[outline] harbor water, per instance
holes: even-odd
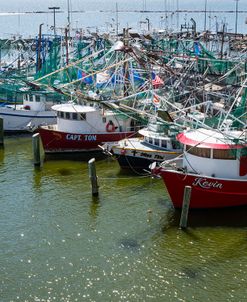
[[[31,136],[21,137],[5,137],[5,146],[0,151],[0,202],[1,206],[0,219],[0,244],[1,248],[0,261],[0,302],[20,301],[159,301],[247,301],[247,209],[202,211],[189,212],[188,229],[184,231],[179,229],[180,212],[174,210],[161,180],[121,171],[116,161],[108,159],[97,159],[96,165],[100,188],[98,198],[92,198],[88,172],[87,161],[46,159],[39,169],[33,167]]]

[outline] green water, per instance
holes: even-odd
[[[92,199],[88,173],[87,162],[62,160],[47,160],[40,169],[34,169],[32,162],[31,137],[11,137],[5,139],[5,148],[0,151],[0,202],[1,206],[0,217],[0,301],[132,301],[247,301],[247,210],[202,211],[190,212],[187,232],[178,229],[180,213],[173,210],[162,181],[121,172],[116,162],[108,160],[97,161],[97,170],[100,186],[99,199]]]

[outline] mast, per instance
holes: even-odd
[[[177,7],[177,31],[179,31],[179,0],[176,1]]]
[[[205,4],[204,17],[204,31],[206,31],[207,23],[207,0],[205,0]]]
[[[69,28],[67,27],[65,27],[65,40],[66,54],[66,65],[70,64],[69,63],[69,58],[68,43],[68,36]]]
[[[128,96],[129,94],[129,65],[127,59],[124,63],[123,67],[124,77],[124,97]],[[129,28],[123,28],[123,39],[125,50],[125,59],[127,58],[127,54],[126,52],[129,46],[129,32],[128,34]]]
[[[41,57],[41,45],[42,31],[42,27],[43,23],[39,25],[39,32],[38,43],[38,47],[37,62],[37,71],[40,71],[42,66]]]
[[[224,42],[225,28],[225,23],[223,24],[222,35],[221,47],[220,56],[221,61],[223,58]]]
[[[70,36],[70,21],[71,23],[70,16],[70,0],[67,0],[67,9],[68,13],[67,17],[68,23],[68,36]]]
[[[116,1],[116,37],[118,37],[118,4]]]
[[[235,0],[236,2],[235,17],[235,36],[237,34],[238,28],[238,4],[239,0]]]

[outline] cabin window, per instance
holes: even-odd
[[[60,116],[63,120],[64,118],[64,112],[60,112]]]
[[[157,146],[159,146],[159,139],[154,139],[154,144]]]
[[[153,144],[153,139],[150,137],[148,142],[151,144]]]
[[[67,112],[65,114],[65,119],[70,119],[70,114],[71,113]]]
[[[77,113],[73,112],[72,114],[72,118],[73,120],[77,120],[78,118],[78,117]]]
[[[106,123],[106,117],[103,117],[102,120],[103,123]]]
[[[36,102],[40,102],[40,96],[38,95],[36,95]]]
[[[84,113],[80,113],[79,116],[80,116],[80,120],[86,120],[86,114]]]
[[[173,150],[174,149],[181,149],[181,147],[180,143],[176,140],[172,140],[171,142]]]
[[[236,159],[236,149],[226,149],[228,150],[222,149],[224,150],[220,149],[214,149],[213,152],[213,158],[216,159],[223,159],[227,160],[227,159],[231,160],[232,159]]]
[[[161,145],[163,148],[167,148],[167,141],[166,140],[162,140],[161,143]]]
[[[212,149],[208,148],[200,148],[187,145],[186,147],[186,151],[190,154],[197,156],[206,158],[210,158],[210,150]]]

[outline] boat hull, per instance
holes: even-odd
[[[163,162],[163,161],[172,159],[178,156],[180,153],[165,151],[160,151],[152,149],[153,150],[145,150],[131,149],[133,150],[127,149],[114,149],[113,147],[113,153],[117,159],[119,164],[122,169],[132,169],[140,171],[141,170],[149,169],[150,163],[151,165],[154,161],[157,162]]]
[[[3,120],[3,125],[5,133],[6,132],[28,132],[34,130],[41,125],[47,124],[51,124],[56,122],[56,112],[52,111],[46,111],[38,112],[40,111],[22,110],[15,110],[7,108],[0,108],[0,116]]]
[[[124,169],[132,169],[140,171],[141,170],[149,169],[149,165],[154,161],[146,158],[135,157],[122,155],[117,155],[116,157],[121,168]]]
[[[175,208],[182,208],[183,196],[185,186],[191,186],[192,189],[190,203],[190,208],[220,208],[242,206],[247,205],[247,180],[231,179],[217,178],[209,177],[193,174],[186,174],[183,172],[171,170],[166,170],[162,168],[157,168],[154,172],[162,177]]]
[[[55,130],[49,129],[49,125],[48,127],[41,127],[37,130],[40,134],[43,146],[45,153],[68,153],[81,152],[96,151],[103,150],[98,146],[105,142],[112,142],[120,140],[128,137],[133,136],[134,132],[120,132],[98,133],[75,133],[63,132]]]

